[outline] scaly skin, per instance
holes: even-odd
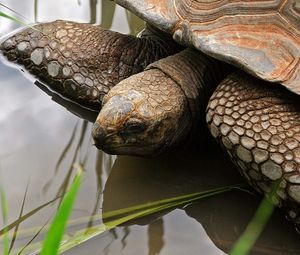
[[[159,153],[174,140],[172,129],[177,130],[181,126],[177,120],[190,126],[191,120],[185,113],[187,108],[187,101],[179,86],[170,78],[166,76],[160,71],[156,69],[151,69],[135,75],[121,82],[110,91],[108,95],[104,98],[103,106],[94,125],[93,134],[96,146],[108,153],[113,154],[122,154],[145,155],[153,156]],[[166,140],[162,138],[164,133],[170,134]]]
[[[25,29],[9,38],[2,43],[0,47],[0,51],[7,57],[9,61],[16,62],[25,67],[26,70],[33,74],[40,80],[44,82],[52,89],[60,93],[68,98],[86,106],[97,109],[101,106],[103,96],[116,84],[120,81],[134,74],[142,71],[149,64],[159,59],[178,52],[181,48],[172,40],[170,36],[156,29],[153,34],[153,29],[149,28],[142,38],[138,38],[103,29],[92,25],[59,20],[54,22],[39,24],[34,26],[36,30],[29,28]]]
[[[192,50],[188,49],[175,55],[151,64],[144,72],[125,79],[108,93],[104,99],[103,106],[94,126],[93,135],[97,147],[113,154],[126,154],[144,156],[153,156],[164,152],[187,141],[197,133],[203,136],[205,132],[199,128],[204,126],[206,103],[209,99],[206,118],[211,134],[226,148],[233,160],[252,186],[259,191],[263,193],[270,191],[271,184],[276,180],[280,180],[280,187],[276,192],[279,205],[284,207],[287,211],[289,216],[296,224],[300,224],[300,146],[300,107],[298,103],[300,97],[288,91],[278,84],[270,84],[253,77],[240,71],[230,75],[220,83],[221,79],[227,75],[228,71],[222,64]],[[209,98],[215,89],[213,96]]]
[[[276,196],[281,206],[287,208],[288,215],[295,223],[300,224],[300,115],[299,96],[290,92],[278,84],[271,84],[252,77],[242,72],[237,72],[228,76],[218,87],[211,98],[208,105],[207,112],[207,121],[212,134],[223,146],[251,185],[257,190],[262,193],[269,192],[272,183],[278,180],[280,183],[280,188],[276,191]]]
[[[93,136],[96,146],[111,154],[127,154],[145,156],[153,156],[164,152],[188,140],[195,140],[196,133],[199,136],[199,128],[205,127],[205,109],[210,95],[228,71],[227,66],[196,51],[191,49],[187,49],[173,56],[158,61],[147,67],[146,71],[123,80],[106,95],[103,102],[103,107],[100,112],[93,129]],[[202,137],[204,131],[200,131]]]

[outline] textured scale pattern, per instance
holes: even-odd
[[[143,70],[149,64],[156,60],[174,53],[178,51],[178,47],[170,40],[166,42],[158,37],[148,35],[144,38],[137,38],[133,36],[124,35],[89,24],[84,24],[59,20],[54,22],[40,24],[35,26],[36,30],[28,28],[14,35],[3,42],[0,47],[1,52],[10,60],[22,65],[31,73],[47,84],[50,88],[81,104],[97,108],[101,105],[103,96],[116,84],[120,81],[130,76]]]
[[[211,98],[208,105],[206,118],[211,133],[223,146],[252,186],[262,193],[268,192],[273,181],[280,180],[280,187],[277,191],[277,198],[280,204],[288,208],[288,216],[294,220],[297,224],[300,224],[300,115],[299,96],[290,92],[279,85],[275,86],[262,81],[247,75],[241,72],[237,72],[228,76],[218,87]]]
[[[131,90],[137,91],[142,94],[143,102],[147,102],[148,109],[147,109],[149,113],[154,112],[158,113],[158,119],[164,110],[171,112],[173,112],[175,108],[183,107],[184,95],[179,87],[170,77],[166,77],[165,74],[158,70],[154,69],[153,70],[149,70],[133,76],[128,79],[121,82],[113,89],[110,92],[104,100],[103,104],[105,104],[108,98],[121,94],[126,93]],[[148,117],[152,117],[150,113]],[[182,95],[178,97],[177,95]]]
[[[217,86],[232,69],[229,65],[224,64],[217,60],[209,57],[193,49],[189,48],[179,53],[174,55],[150,64],[146,69],[156,68],[160,70],[170,77],[179,85],[187,99],[188,105],[188,111],[193,122],[192,129],[189,135],[190,136],[189,140],[196,141],[194,140],[205,138],[202,133],[206,132],[205,117],[205,110],[210,97]],[[162,85],[163,81],[161,81]]]
[[[108,94],[104,97],[103,106],[97,118],[95,126],[105,131],[107,137],[102,137],[100,142],[97,133],[97,128],[93,130],[93,134],[96,146],[100,144],[105,152],[115,154],[145,155],[152,156],[161,152],[165,147],[178,142],[177,136],[186,131],[183,126],[191,126],[191,120],[186,118],[187,108],[187,104],[185,96],[180,87],[173,80],[158,69],[151,69],[130,77],[122,81],[116,86],[110,90]],[[126,128],[129,121],[138,119],[141,120],[148,128],[142,132],[132,132]],[[162,140],[165,133],[169,134],[167,142]],[[172,132],[175,128],[178,132]]]
[[[281,83],[293,92],[300,94],[300,0],[219,0],[215,1],[210,0],[118,0],[116,2],[128,8],[147,21],[156,25],[167,32],[172,33],[175,40],[186,45],[191,45],[203,52],[219,59],[235,65],[256,76],[269,81]]]
[[[93,129],[93,137],[97,147],[109,153],[118,154],[129,154],[149,156],[157,155],[171,149],[177,145],[182,145],[194,141],[200,142],[207,137],[208,133],[205,123],[205,111],[208,100],[219,83],[228,74],[230,67],[193,49],[188,48],[176,54],[155,62],[148,66],[145,71],[125,79],[113,88],[109,92],[104,98],[103,105]],[[144,127],[140,132],[131,132],[128,123],[137,122],[143,123]]]

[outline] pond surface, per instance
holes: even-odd
[[[110,156],[98,150],[92,145],[91,132],[92,123],[78,117],[62,106],[54,101],[61,101],[55,96],[51,97],[37,86],[32,79],[25,78],[21,71],[7,66],[1,60],[0,65],[1,88],[0,102],[0,184],[5,191],[8,203],[8,224],[19,222],[16,240],[13,244],[13,250],[20,249],[34,238],[31,244],[43,239],[44,231],[39,232],[49,221],[56,211],[61,194],[63,194],[75,173],[73,164],[83,164],[85,170],[82,183],[71,218],[77,221],[68,228],[68,234],[101,222],[101,213],[191,193],[243,182],[238,172],[218,146],[213,144],[204,144],[201,148],[192,151],[184,150],[152,159]],[[253,216],[262,198],[254,193],[238,190],[233,191],[205,199],[195,204],[157,214],[130,222],[104,233],[69,251],[64,254],[101,254],[152,255],[156,254],[189,255],[201,254],[210,255],[226,254],[243,231]],[[105,2],[105,9],[93,1],[60,1],[59,7],[51,1],[7,0],[2,2],[32,20],[45,21],[57,19],[66,19],[85,22],[92,21],[125,33],[135,32],[139,29],[141,22],[134,26],[137,19],[130,17],[131,24],[127,25],[126,12],[117,6],[113,20],[113,4]],[[299,236],[280,211],[276,210],[259,240],[250,254],[300,254]],[[17,28],[17,24],[5,19],[1,18],[0,29],[1,36]],[[95,114],[88,117],[91,121]],[[2,8],[7,13],[12,13]]]

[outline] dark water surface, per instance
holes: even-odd
[[[144,203],[243,182],[235,168],[217,146],[206,145],[193,152],[181,151],[153,159],[111,156],[94,149],[91,138],[91,123],[79,118],[54,101],[35,85],[33,81],[25,78],[20,70],[13,69],[0,62],[1,91],[0,96],[0,180],[8,200],[8,224],[19,220],[23,201],[24,205],[22,215],[32,212],[28,218],[22,220],[18,230],[14,249],[22,247],[31,240],[53,215],[57,208],[59,199],[40,210],[34,211],[38,207],[58,197],[64,191],[74,175],[73,163],[83,163],[85,170],[83,180],[72,215],[72,220],[81,219],[81,223],[74,224],[69,228],[68,233],[100,223],[102,213]],[[96,237],[64,254],[75,254],[178,255],[193,255],[197,254],[214,255],[227,253],[250,221],[260,202],[260,196],[239,190],[201,200],[196,204],[158,214],[131,222]],[[81,6],[75,1],[60,1],[59,7],[52,1],[38,1],[38,11],[34,12],[34,1],[5,0],[1,2],[33,20],[35,13],[38,22],[60,18],[86,22],[93,21],[109,26],[116,30],[127,33],[139,29],[127,25],[126,14],[120,7],[116,9],[115,19],[111,19],[113,8],[110,3],[104,3],[111,8],[104,10],[101,18],[100,5],[93,8],[93,1],[81,1]],[[276,210],[263,234],[253,249],[251,254],[300,254],[299,236],[280,211]],[[0,36],[16,28],[16,24],[1,18]],[[32,242],[40,241],[44,235],[42,231]],[[135,18],[129,17],[134,22]]]

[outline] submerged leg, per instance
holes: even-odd
[[[207,120],[211,133],[225,148],[234,161],[239,167],[242,173],[248,180],[250,184],[262,193],[270,191],[271,185],[276,180],[280,181],[280,187],[277,191],[277,197],[281,204],[289,207],[289,216],[300,224],[300,113],[299,96],[294,94],[277,84],[271,84],[252,77],[242,72],[236,72],[225,79],[219,86],[211,98],[207,110]]]
[[[75,101],[87,106],[99,109],[104,95],[116,84],[120,81],[134,74],[142,71],[149,64],[159,59],[178,52],[181,48],[173,41],[171,37],[159,31],[157,35],[149,32],[142,38],[138,38],[103,29],[92,25],[59,20],[54,22],[39,24],[33,27],[37,30],[31,28],[27,28],[5,40],[0,46],[0,50],[6,56],[9,61],[15,62],[25,67],[25,69],[47,84],[52,89]]]

